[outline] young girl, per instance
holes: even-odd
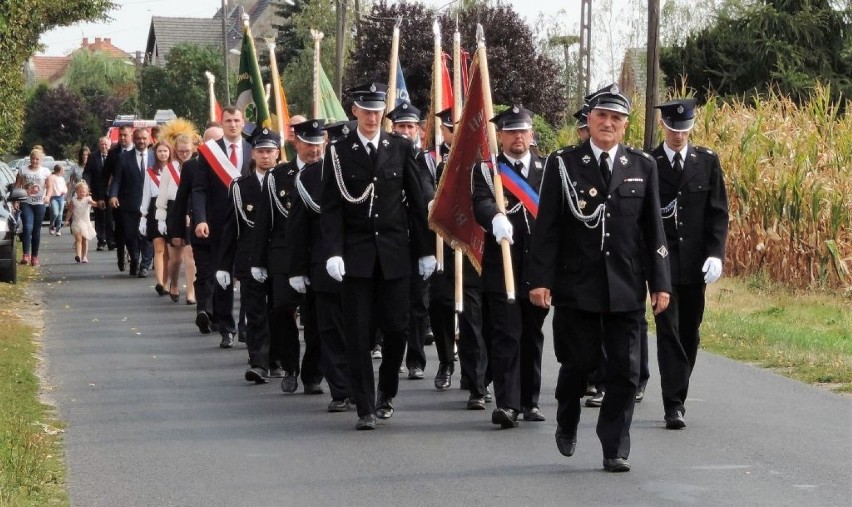
[[[75,262],[88,263],[87,252],[88,254],[88,242],[96,237],[96,233],[90,218],[91,207],[97,203],[90,196],[88,184],[84,181],[80,181],[75,186],[75,196],[69,200],[66,215],[66,226],[70,222],[71,230],[75,239]]]

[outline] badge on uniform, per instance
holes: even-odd
[[[627,165],[628,161],[628,160],[626,156],[622,155],[619,159],[622,165]]]
[[[627,178],[623,181],[627,183],[633,182],[638,183],[643,183],[645,179],[641,178]]]
[[[663,258],[667,257],[668,253],[668,252],[665,246],[661,246],[656,252]]]
[[[250,212],[253,210],[253,206],[252,204],[248,204],[247,206],[246,204],[246,210]]]
[[[584,164],[589,164],[591,160],[591,157],[587,154],[583,156],[581,160]]]
[[[359,148],[359,147],[358,143],[353,143],[352,148],[353,151],[357,151]]]
[[[288,211],[291,207],[291,202],[288,201],[285,205],[286,209],[288,209]]]
[[[284,197],[286,194],[286,190],[282,190],[279,192],[279,196],[281,197]]]
[[[596,188],[591,188],[588,193],[589,193],[589,196],[594,197],[598,194],[598,192]]]
[[[387,140],[383,140],[381,144],[385,147],[389,146],[389,142]]]
[[[537,169],[541,169],[542,167],[542,165],[540,161],[535,161],[535,166]]]
[[[577,203],[580,210],[585,209],[586,205],[587,204],[585,200],[578,200]]]

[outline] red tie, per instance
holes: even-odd
[[[233,166],[236,168],[237,164],[236,144],[233,143],[229,146],[231,147],[231,151],[229,159]]]

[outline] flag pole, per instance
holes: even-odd
[[[386,114],[396,107],[397,89],[397,76],[398,58],[400,31],[400,27],[402,19],[400,15],[397,20],[393,30],[392,40],[389,64],[388,93],[386,99]],[[383,123],[386,131],[391,132],[393,128],[392,122],[389,118],[385,118]]]
[[[321,108],[320,79],[320,67],[321,63],[320,59],[321,41],[324,36],[323,32],[311,28],[311,34],[314,41],[314,55],[313,78],[313,106],[312,115],[315,119],[319,117]]]
[[[216,110],[215,103],[216,105],[214,83],[215,85],[215,75],[208,71],[205,71],[205,75],[208,81],[209,108],[209,121],[211,122],[216,121]]]
[[[281,88],[280,76],[278,72],[275,50],[276,45],[273,39],[267,39],[267,46],[269,51],[270,65],[270,70],[272,77],[272,87],[271,94],[275,94],[275,109],[277,128],[279,134],[283,139],[287,137],[287,133],[284,130],[284,104],[282,104],[282,98],[279,92]],[[286,150],[280,149],[279,160],[287,163]]]
[[[434,120],[439,107],[443,104],[442,77],[442,52],[440,27],[437,16],[433,23],[434,45],[434,51],[432,81],[433,92],[432,103],[433,105],[430,113]],[[436,257],[437,265],[436,270],[440,273],[444,272],[444,242],[442,237],[436,234]],[[434,148],[436,160],[440,159],[440,147],[442,143],[442,138],[439,126],[436,119],[434,122]]]
[[[454,98],[452,119],[454,124],[458,123],[461,117],[462,111],[461,47],[460,36],[457,26],[453,36],[453,98]],[[462,313],[464,308],[463,301],[463,252],[461,248],[455,246],[454,251],[454,291],[455,309],[456,313]]]
[[[477,49],[480,60],[480,69],[482,76],[485,119],[488,120],[494,116],[492,97],[490,87],[490,79],[487,61],[483,25],[477,24]],[[496,160],[497,149],[496,131],[494,123],[487,121],[487,136],[493,171],[493,180],[496,205],[500,213],[506,214],[504,191],[502,181]],[[508,303],[515,303],[515,287],[510,245],[507,238],[501,241],[501,247],[503,260],[504,276]]]

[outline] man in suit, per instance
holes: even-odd
[[[580,416],[580,400],[585,391],[588,374],[601,364],[602,345],[607,358],[604,382],[607,391],[598,418],[597,433],[602,445],[604,469],[611,472],[629,472],[630,428],[639,380],[640,333],[648,289],[655,314],[665,311],[670,291],[667,249],[660,215],[656,165],[647,154],[620,144],[625,132],[630,108],[629,100],[613,85],[593,95],[589,104],[588,125],[591,137],[583,144],[558,150],[549,157],[542,186],[538,218],[533,238],[529,276],[531,283],[530,300],[543,308],[554,305],[553,332],[556,356],[561,365],[556,390],[558,403],[556,440],[558,451],[568,457],[574,453]]]
[[[190,216],[189,231],[190,229],[189,239],[194,251],[198,244],[206,244],[207,238],[198,238],[194,233],[195,225],[191,211],[191,201],[193,182],[198,169],[199,159],[198,154],[185,163],[181,170],[181,180],[176,193],[175,199],[167,215],[167,231],[184,231],[187,226],[187,216]],[[196,323],[200,322],[205,325],[199,326],[199,331],[203,334],[210,334],[213,312],[213,289],[207,279],[196,276],[193,284],[196,297]],[[222,127],[215,126],[207,128],[202,137],[203,142],[220,140],[223,136]],[[172,237],[170,241],[174,247],[184,246],[187,240],[183,237]],[[202,313],[206,314],[202,317],[198,317]]]
[[[306,363],[313,354],[307,350],[313,342],[319,341],[322,374],[327,381],[332,399],[328,406],[328,412],[346,412],[349,408],[349,383],[345,344],[343,337],[344,329],[341,301],[341,283],[331,278],[325,268],[327,256],[320,225],[322,178],[331,176],[322,172],[322,155],[325,142],[323,129],[335,138],[336,127],[325,129],[323,120],[308,120],[294,126],[295,132],[296,163],[301,166],[295,176],[295,190],[289,215],[286,219],[286,242],[284,254],[289,285],[297,292],[304,295],[304,303],[300,313],[305,332],[306,351],[302,366],[303,375],[309,367]],[[339,129],[348,131],[344,123]]]
[[[100,179],[98,195],[103,200],[98,200],[98,207],[105,210],[105,224],[107,245],[109,250],[116,250],[118,270],[125,271],[127,255],[119,209],[109,206],[109,191],[112,178],[119,164],[120,154],[134,149],[133,138],[133,127],[123,124],[118,131],[119,142],[109,150]]]
[[[394,413],[393,399],[398,391],[398,374],[407,337],[409,318],[409,282],[412,254],[418,259],[418,272],[426,279],[435,269],[434,247],[428,242],[426,209],[411,141],[380,130],[385,105],[387,84],[371,83],[348,90],[355,101],[351,111],[358,121],[358,127],[346,137],[328,146],[324,158],[324,171],[333,175],[323,183],[321,224],[323,237],[328,243],[326,270],[331,277],[343,283],[342,302],[351,381],[351,394],[356,402],[359,419],[355,429],[364,430],[376,429],[376,417],[388,420]],[[375,328],[381,329],[384,337],[383,357],[379,373],[378,392],[375,387],[370,352]]]
[[[691,373],[694,367],[700,339],[699,328],[703,318],[706,285],[714,282],[721,276],[729,221],[728,208],[724,179],[718,156],[712,150],[689,144],[689,134],[694,125],[696,105],[695,99],[677,99],[656,106],[661,111],[661,123],[666,139],[650,153],[658,165],[660,195],[671,270],[672,292],[668,311],[655,316],[657,327],[658,358],[666,429],[684,429],[685,404]]]
[[[110,139],[105,136],[98,140],[98,151],[89,156],[83,171],[83,178],[89,185],[92,197],[97,202],[103,202],[105,199],[105,190],[102,184],[103,179],[104,167],[109,151],[110,145]],[[107,235],[105,217],[105,210],[99,206],[95,206],[93,210],[97,242],[97,251],[103,251],[107,244]]]
[[[268,382],[270,332],[268,319],[267,288],[263,281],[252,277],[251,269],[256,263],[255,237],[265,233],[260,227],[260,217],[264,212],[262,203],[267,200],[263,186],[264,178],[277,162],[279,154],[280,136],[265,127],[257,127],[250,140],[252,145],[251,158],[255,162],[253,171],[232,181],[229,191],[229,205],[226,215],[219,248],[220,255],[217,264],[216,281],[224,291],[232,284],[232,276],[241,282],[241,305],[247,320],[246,341],[249,357],[249,367],[244,376],[245,380],[259,384]]]
[[[523,413],[524,420],[538,422],[546,420],[538,405],[541,382],[541,365],[543,345],[543,334],[541,328],[548,311],[530,304],[527,287],[525,283],[531,236],[535,229],[535,211],[528,209],[529,204],[509,183],[513,177],[527,184],[530,192],[538,193],[542,182],[544,160],[529,150],[533,138],[532,121],[533,113],[516,105],[490,119],[497,126],[499,142],[502,150],[496,159],[503,177],[506,201],[505,214],[498,209],[494,192],[491,169],[484,163],[474,172],[473,207],[477,221],[496,241],[485,241],[482,264],[485,301],[484,319],[489,322],[491,333],[489,363],[494,383],[496,406],[492,413],[492,422],[504,428],[517,427],[518,413]],[[512,244],[512,263],[517,291],[517,304],[511,304],[507,298],[501,249],[500,244],[504,237]]]
[[[295,183],[298,173],[307,165],[317,162],[321,156],[324,143],[323,120],[313,120],[292,125],[294,136],[291,142],[297,155],[290,162],[276,166],[268,175],[264,183],[264,197],[261,201],[253,250],[256,254],[252,268],[252,273],[256,281],[267,284],[271,306],[270,315],[271,345],[269,362],[275,373],[270,375],[282,378],[281,388],[284,393],[294,393],[298,388],[298,378],[301,374],[305,394],[322,394],[320,360],[320,347],[315,322],[309,318],[310,310],[301,309],[304,325],[305,353],[300,366],[300,347],[299,332],[295,318],[296,311],[304,302],[302,286],[295,290],[289,282],[287,251],[289,214],[298,196]]]
[[[242,138],[241,133],[245,123],[242,111],[232,106],[223,108],[222,119],[223,138],[216,141],[208,141],[198,148],[200,153],[198,168],[192,183],[192,217],[195,224],[194,234],[199,241],[192,246],[197,269],[196,277],[200,281],[205,281],[211,289],[213,317],[212,321],[206,312],[197,313],[196,324],[202,332],[211,330],[213,323],[217,326],[221,337],[220,348],[233,348],[236,329],[236,324],[233,314],[233,286],[229,285],[225,290],[215,280],[216,262],[220,255],[221,235],[229,207],[228,190],[232,181],[241,175],[250,174],[251,145]]]
[[[140,239],[138,229],[144,181],[148,165],[148,154],[149,134],[147,130],[139,128],[133,134],[134,150],[121,153],[113,175],[109,193],[111,207],[118,210],[122,230],[124,234],[124,242],[130,257],[130,264],[129,275],[141,278],[147,277],[147,268],[140,265]]]

